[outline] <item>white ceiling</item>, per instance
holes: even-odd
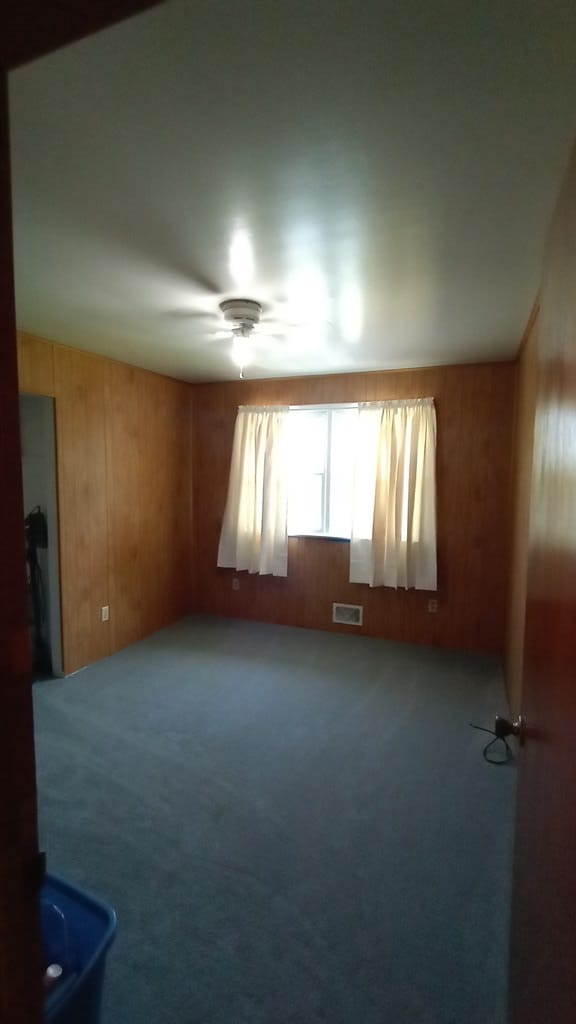
[[[287,339],[259,345],[246,377],[320,373],[508,358],[515,352],[537,290],[546,229],[576,129],[576,4],[571,0],[488,0],[482,2],[401,0],[176,0],[11,74],[14,218],[18,325],[21,329],[186,379],[227,379],[236,376],[228,339],[213,338],[219,299],[239,295],[258,298],[270,313],[301,324]],[[229,267],[232,241],[240,266]]]

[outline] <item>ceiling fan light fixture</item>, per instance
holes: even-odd
[[[251,363],[253,355],[252,346],[248,337],[240,334],[234,336],[231,353],[232,361],[242,370]]]

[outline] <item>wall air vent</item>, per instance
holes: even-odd
[[[363,622],[363,606],[338,603],[333,603],[332,621],[335,623],[358,626],[361,626]]]

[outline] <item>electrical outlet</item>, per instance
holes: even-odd
[[[429,599],[428,602],[428,612],[431,613],[437,613],[438,607],[438,603],[436,599]]]
[[[232,580],[232,589],[236,591],[240,590],[240,581],[238,577],[233,577]]]
[[[105,622],[109,621],[109,606],[102,606],[101,609],[101,622]]]

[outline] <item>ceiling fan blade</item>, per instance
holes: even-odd
[[[209,277],[196,268],[195,268],[189,272],[190,282],[198,286],[198,289],[215,296],[222,294],[222,289]]]
[[[284,327],[289,326],[290,322],[286,319],[283,319],[277,316],[270,315],[263,315],[258,323],[268,326],[280,326]]]
[[[267,349],[275,348],[279,350],[284,348],[290,344],[289,339],[284,335],[268,333],[264,334],[252,334],[252,340],[256,349]]]
[[[214,314],[210,312],[202,311],[195,309],[188,309],[180,308],[178,309],[166,310],[164,314],[165,315],[175,319],[192,320],[209,320],[214,318]]]
[[[264,335],[266,336],[285,337],[290,333],[290,328],[283,324],[275,323],[266,323],[264,324],[260,324],[255,327],[253,331],[253,336],[260,336]]]
[[[278,315],[278,313],[270,312],[264,314],[261,318],[260,323],[273,324],[292,327],[306,326],[306,320],[293,317],[288,314],[286,316]]]

